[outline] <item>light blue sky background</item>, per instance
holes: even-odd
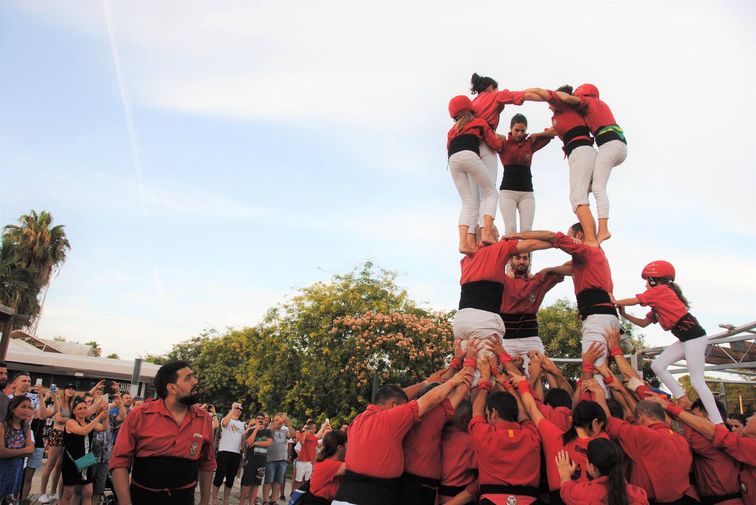
[[[455,308],[458,295],[458,256],[455,245],[459,199],[446,169],[445,134],[451,123],[446,111],[449,97],[466,92],[473,71],[497,78],[502,89],[595,82],[629,137],[629,157],[613,174],[609,186],[614,237],[605,247],[613,267],[617,297],[642,291],[640,268],[651,259],[669,259],[678,267],[678,278],[698,317],[712,333],[719,323],[745,323],[756,316],[756,180],[753,3],[748,1],[520,2],[382,1],[270,2],[74,1],[12,1],[0,5],[0,220],[5,225],[31,209],[47,209],[65,226],[72,245],[69,258],[49,290],[38,335],[100,341],[105,351],[128,357],[144,352],[161,352],[204,329],[255,325],[267,308],[285,300],[296,288],[346,272],[367,258],[396,272],[413,298],[439,309]],[[556,141],[535,156],[536,228],[564,229],[574,221],[567,198],[567,166]],[[502,125],[517,111],[527,114],[531,131],[542,130],[551,120],[545,105],[505,109]],[[536,254],[535,268],[564,262],[566,255],[553,251]],[[654,327],[645,332],[653,344],[672,343],[673,337]],[[569,280],[550,293],[545,303],[573,294]]]

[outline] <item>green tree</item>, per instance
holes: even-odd
[[[101,347],[98,342],[94,341],[85,342],[85,346],[86,345],[90,347],[89,355],[91,356],[100,357],[102,353],[102,351]]]
[[[8,237],[3,235],[0,245],[0,303],[13,308],[20,306],[28,306],[36,301],[38,276],[34,269],[23,267],[21,248]]]
[[[116,353],[111,353],[107,355],[106,358],[111,359],[120,359],[120,356]]]

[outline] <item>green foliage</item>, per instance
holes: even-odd
[[[106,358],[111,359],[120,359],[120,356],[116,353],[111,353],[107,355]]]
[[[743,406],[743,410],[747,412],[756,405],[756,380],[751,384],[724,384],[712,382],[708,382],[709,389],[714,393],[715,397],[724,404],[728,413],[740,412],[741,400]],[[697,400],[700,396],[692,386],[690,380],[690,376],[687,374],[680,377],[678,380],[681,386],[688,396],[691,401]],[[715,378],[706,376],[705,380],[716,380]],[[724,389],[725,395],[721,394]]]
[[[88,341],[90,342],[85,342],[85,345],[89,346],[90,350],[89,354],[92,356],[99,357],[102,355],[102,350],[98,342],[94,341]]]

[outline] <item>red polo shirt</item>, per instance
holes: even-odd
[[[543,416],[561,430],[565,431],[569,430],[572,424],[572,410],[566,407],[561,406],[555,408],[536,399],[536,403],[539,410]]]
[[[448,149],[452,140],[456,137],[462,135],[473,135],[486,142],[493,150],[498,151],[502,148],[502,143],[488,124],[483,120],[476,117],[458,130],[455,125],[449,131],[447,137],[447,149]]]
[[[550,95],[546,102],[553,107],[552,124],[559,138],[564,142],[566,134],[574,128],[582,126],[587,126],[585,120],[581,114],[577,112],[574,108],[565,103],[556,95],[554,91],[549,91]],[[591,140],[590,135],[581,135],[570,138],[570,142],[577,140]]]
[[[689,443],[693,453],[693,468],[696,479],[696,488],[701,496],[720,496],[738,493],[740,489],[739,482],[740,463],[729,455],[721,448],[714,447],[713,443],[685,424],[683,424],[684,436]],[[740,500],[729,500],[721,503],[722,505],[739,504]]]
[[[473,446],[477,456],[479,473],[479,481],[481,485],[491,484],[510,485],[538,486],[540,478],[540,437],[533,423],[529,420],[521,423],[502,421],[498,422],[493,426],[489,424],[483,416],[478,415],[473,417],[469,425],[469,430]]]
[[[511,240],[504,239],[491,245],[481,247],[471,256],[465,256],[461,261],[461,278],[460,285],[477,281],[489,281],[498,282],[504,284],[506,275],[505,272],[505,266],[512,256],[518,253],[518,240]]]
[[[743,464],[740,474],[740,480],[746,490],[743,494],[743,499],[744,503],[749,504],[756,503],[756,438],[748,438],[739,436],[733,432],[728,431],[723,425],[720,424],[715,427],[715,436],[713,442],[714,447],[721,447],[732,457]]]
[[[560,276],[556,275],[544,275],[539,272],[532,277],[528,278],[505,275],[503,279],[504,288],[500,313],[505,314],[534,314],[538,311],[546,293],[564,279]]]
[[[142,457],[164,456],[181,458],[199,462],[199,471],[213,471],[216,467],[213,429],[210,414],[194,406],[190,407],[181,424],[177,423],[165,406],[165,401],[161,399],[145,404],[132,410],[121,425],[109,464],[111,470],[118,468],[131,468],[134,457]]]
[[[522,105],[523,92],[511,92],[508,90],[501,91],[486,91],[477,94],[472,102],[475,115],[488,123],[493,130],[496,130],[498,126],[501,112],[507,104],[513,104]]]
[[[301,448],[298,455],[297,460],[299,462],[313,462],[315,458],[315,455],[319,439],[313,435],[303,435],[300,440]]]
[[[348,439],[346,458],[347,470],[366,476],[385,479],[400,477],[404,471],[404,460],[403,439],[416,422],[420,420],[417,400],[413,400],[405,404],[388,409],[384,409],[375,405],[368,405],[367,409],[353,420],[348,430]]]
[[[652,310],[648,315],[652,321],[657,322],[661,325],[663,329],[668,331],[675,327],[676,323],[684,316],[688,313],[688,309],[669,286],[665,285],[658,285],[648,288],[644,293],[635,295],[642,306],[650,306]]]
[[[661,422],[646,426],[633,425],[611,416],[607,421],[606,430],[610,437],[618,441],[620,445],[632,462],[629,482],[645,490],[650,500],[662,502],[672,502],[683,497],[690,486],[689,475],[692,463],[692,456],[689,444],[682,436],[672,431],[666,423]]]
[[[589,246],[583,243],[576,243],[572,238],[557,231],[554,245],[558,248],[572,256],[572,276],[576,295],[587,289],[601,289],[609,293],[613,293],[613,285],[609,263],[603,250],[597,246]],[[601,304],[610,306],[612,304]]]
[[[550,137],[535,137],[528,136],[519,142],[514,139],[511,133],[509,133],[507,139],[502,143],[500,155],[500,159],[503,166],[512,165],[516,165],[530,167],[532,162],[532,154],[545,146],[551,141]]]
[[[597,437],[583,438],[577,437],[565,445],[562,436],[566,430],[562,430],[552,422],[545,418],[540,420],[538,427],[538,431],[540,432],[543,445],[543,450],[546,462],[546,466],[549,489],[554,490],[560,489],[560,479],[555,459],[556,455],[563,450],[567,451],[571,460],[576,463],[577,482],[583,482],[588,481],[588,477],[586,468],[587,458],[587,446],[589,442],[596,438],[608,438],[606,434],[602,432]]]
[[[581,482],[573,481],[566,481],[559,492],[565,504],[574,505],[606,505],[607,501],[607,483],[608,477],[602,476],[590,481],[585,481]],[[627,486],[628,505],[648,505],[648,500],[646,492],[642,489],[629,483]]]
[[[333,500],[338,490],[340,483],[340,477],[336,476],[344,462],[329,458],[315,464],[311,477],[310,484],[310,490],[313,495],[329,500]]]
[[[475,480],[475,471],[477,471],[477,458],[472,444],[472,440],[469,434],[453,426],[446,426],[442,433],[442,473],[441,484],[447,486],[460,487],[472,484]]]
[[[610,109],[606,103],[597,98],[579,97],[581,101],[581,105],[586,108],[584,117],[585,123],[590,129],[593,134],[595,135],[601,127],[612,125],[617,123]]]
[[[440,479],[442,474],[441,435],[445,423],[454,417],[455,411],[450,401],[447,399],[423,415],[419,423],[415,424],[404,439],[404,471],[410,474],[431,479]]]

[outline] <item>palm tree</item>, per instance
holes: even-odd
[[[9,237],[3,236],[0,245],[0,303],[15,309],[20,305],[31,306],[35,300],[39,290],[37,286],[38,274],[32,269],[22,268],[19,248]]]
[[[19,298],[16,307],[17,313],[30,315],[30,325],[42,310],[38,298],[39,292],[48,285],[53,274],[66,259],[66,253],[70,248],[70,244],[66,236],[62,225],[52,226],[53,218],[49,212],[45,211],[38,213],[33,210],[27,215],[22,215],[19,219],[19,225],[8,225],[4,227],[3,240],[4,248],[7,239],[9,249],[14,248],[13,255],[17,263],[18,269],[26,271],[28,287]]]

